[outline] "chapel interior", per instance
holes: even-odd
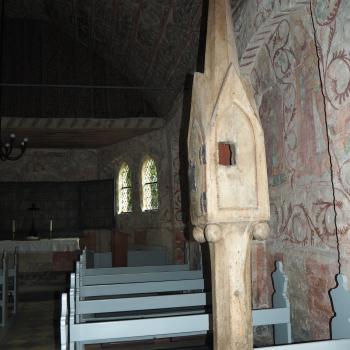
[[[194,76],[205,73],[208,57],[221,39],[212,36],[210,29],[221,22],[207,22],[212,4],[226,4],[230,15],[228,33],[234,33],[222,42],[234,51],[232,68],[241,83],[245,98],[263,133],[263,157],[256,160],[266,164],[266,180],[269,234],[261,240],[254,234],[247,254],[250,283],[244,284],[251,292],[251,309],[273,308],[273,274],[279,261],[288,280],[287,295],[290,306],[290,322],[292,343],[332,339],[331,323],[336,313],[331,291],[341,284],[337,275],[350,278],[350,8],[347,1],[299,0],[0,0],[0,123],[1,143],[0,172],[0,258],[7,250],[10,267],[16,251],[18,255],[17,310],[9,308],[5,324],[0,327],[0,349],[17,350],[61,349],[60,335],[61,295],[69,292],[71,278],[84,254],[86,268],[188,265],[190,270],[201,270],[207,291],[223,270],[213,268],[220,256],[213,253],[216,242],[208,232],[201,241],[193,216],[191,195],[201,186],[220,186],[220,181],[225,182],[224,194],[229,200],[250,198],[248,192],[241,192],[233,177],[211,178],[204,185],[193,180],[203,169],[191,161],[191,122],[199,84]],[[87,344],[86,349],[171,349],[226,350],[222,340],[215,343],[211,333],[186,337],[172,337],[142,341]],[[219,166],[232,167],[252,141],[237,139],[238,146],[223,139],[218,148]],[[252,328],[254,348],[273,345],[276,332],[270,324]],[[203,191],[197,204],[202,213],[211,210],[211,192]],[[210,148],[198,149],[203,165],[210,165]],[[249,182],[250,176],[257,176],[259,187],[264,175],[239,174]],[[241,130],[225,121],[221,130],[230,129]],[[227,73],[217,91],[226,90]],[[350,316],[350,294],[346,300],[348,320]],[[15,297],[9,292],[8,299],[14,304]],[[219,296],[223,286],[215,283]],[[205,97],[197,103],[206,104]]]

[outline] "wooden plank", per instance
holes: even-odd
[[[184,294],[172,295],[156,296],[140,297],[116,299],[112,299],[81,301],[76,302],[76,313],[79,314],[100,313],[117,312],[134,311],[143,310],[162,309],[204,306],[207,305],[208,298],[210,299],[211,295],[204,293],[194,293],[190,294]]]
[[[65,350],[67,349],[68,339],[68,302],[67,295],[66,293],[62,293],[61,300],[61,307],[60,328],[60,334],[61,350]]]
[[[189,265],[161,265],[159,266],[147,266],[133,267],[99,268],[89,268],[84,271],[86,276],[100,275],[122,274],[122,273],[127,274],[134,273],[161,272],[170,271],[168,272],[175,271],[189,271]]]
[[[73,324],[70,328],[70,341],[83,341],[87,343],[94,340],[117,339],[121,341],[126,338],[135,338],[144,337],[161,338],[176,334],[184,334],[192,332],[202,332],[203,329],[209,329],[209,314],[204,314],[200,315],[195,315],[181,316],[135,320],[104,322],[100,322],[88,324]]]
[[[253,325],[254,326],[269,325],[286,324],[290,322],[290,309],[288,308],[274,308],[272,309],[266,309],[254,310],[252,311]]]
[[[97,316],[94,314],[88,314],[85,316],[81,316],[79,323],[90,322],[113,321],[124,320],[147,319],[163,317],[178,316],[188,315],[203,314],[207,314],[204,308],[200,309],[190,309],[186,310],[182,309],[179,310],[175,309],[165,309],[159,310],[155,313],[148,313],[148,314],[143,311],[133,315],[126,315],[123,313],[116,313],[111,316]],[[211,314],[208,315],[211,316]]]
[[[103,296],[112,295],[140,294],[145,293],[173,292],[177,291],[196,290],[204,290],[204,279],[196,279],[194,280],[189,280],[157,282],[132,283],[128,284],[101,285],[91,286],[82,286],[80,289],[80,293],[81,297]]]
[[[7,253],[5,252],[3,253],[2,262],[2,273],[0,278],[1,290],[1,299],[0,303],[1,311],[1,321],[0,325],[3,327],[5,326],[7,319],[7,312],[8,308],[7,304],[8,300],[8,260]]]
[[[199,270],[197,271],[185,271],[163,272],[139,273],[107,275],[85,276],[81,276],[82,280],[82,284],[87,286],[90,285],[107,284],[111,284],[145,282],[172,281],[180,280],[184,280],[201,279],[203,276],[203,272]]]

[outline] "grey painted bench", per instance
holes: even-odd
[[[190,279],[184,280],[147,281],[141,282],[123,283],[91,285],[86,286],[81,283],[79,273],[76,273],[76,288],[79,288],[79,294],[80,298],[114,296],[118,296],[132,294],[145,294],[169,292],[178,292],[190,290],[204,290],[204,282],[203,278]]]
[[[7,293],[12,296],[13,303],[12,304],[12,312],[14,315],[17,311],[18,299],[18,276],[19,260],[19,256],[17,250],[15,250],[13,254],[10,254],[11,257],[13,257],[13,261],[11,265],[9,263],[9,253],[5,252],[7,256],[7,264],[6,262],[7,270]],[[3,269],[0,269],[0,275],[4,274],[3,273]]]
[[[201,270],[195,271],[171,271],[153,272],[131,273],[106,274],[92,275],[85,275],[84,270],[80,263],[77,263],[77,269],[76,269],[79,273],[81,285],[88,286],[98,285],[117,284],[127,283],[144,282],[172,281],[181,280],[199,279],[203,277],[203,274]]]
[[[123,311],[128,304],[132,308],[134,307],[127,303],[135,303],[135,299],[124,297],[128,295],[147,294],[155,294],[163,292],[170,293],[180,293],[184,291],[188,293],[191,291],[202,291],[204,288],[204,283],[202,271],[182,271],[141,273],[89,276],[82,277],[79,272],[81,271],[81,263],[77,263],[77,274],[71,274],[71,287],[75,292],[75,300],[78,311],[81,309],[80,305],[95,305],[95,310],[98,310],[100,304],[91,302],[84,304],[83,300],[90,297],[99,298],[109,296],[114,296],[112,300],[102,300],[102,305],[108,305],[109,312],[121,312],[119,309],[123,303]],[[89,314],[99,313],[97,311],[84,313],[82,309],[81,315],[77,312],[80,321],[89,320],[95,317]],[[155,302],[160,302],[166,299],[156,298],[152,299],[147,299],[147,303],[152,300],[153,304],[153,308],[156,308]],[[169,305],[175,308],[172,304],[172,300],[167,300]],[[114,298],[124,295],[121,301]]]
[[[0,274],[0,278],[1,294],[0,298],[1,316],[1,324],[0,322],[1,327],[4,327],[6,323],[7,317],[8,307],[7,303],[8,299],[8,259],[7,254],[8,253],[4,252],[1,260],[2,262],[2,268]]]
[[[145,273],[158,272],[166,272],[185,271],[189,271],[189,264],[181,265],[168,265],[146,266],[120,267],[95,268],[87,268],[87,259],[86,252],[85,248],[80,256],[81,268],[82,268],[81,275],[88,276],[104,275],[123,274]]]
[[[350,348],[350,293],[348,290],[347,280],[346,276],[342,274],[337,274],[337,287],[330,292],[330,294],[335,314],[331,322],[331,330],[332,340],[302,343],[278,346],[276,347],[269,347],[259,348],[262,350],[349,350]]]
[[[143,294],[167,292],[179,292],[187,290],[204,290],[204,282],[201,270],[195,271],[168,271],[132,273],[124,273],[96,275],[85,276],[85,272],[90,269],[84,269],[84,261],[76,263],[76,281],[75,285],[79,290],[79,297],[82,299],[90,297],[95,297],[116,296],[132,294]]]
[[[17,313],[18,287],[18,252],[16,251],[12,254],[13,258],[13,263],[10,269],[9,266],[9,254],[4,250],[2,257],[2,265],[0,271],[0,294],[1,292],[0,301],[1,314],[0,325],[2,327],[4,327],[7,321],[8,317],[8,311],[9,305],[8,300],[8,296],[11,295],[13,299],[12,308],[12,313]]]
[[[121,285],[113,285],[113,290],[119,292],[114,294],[112,299],[85,300],[80,291],[86,287],[79,285],[79,275],[72,273],[71,278],[70,298],[74,298],[75,302],[75,308],[76,322],[81,322],[98,319],[99,320],[136,317],[134,316],[126,316],[122,313],[128,313],[137,311],[139,317],[143,317],[142,312],[148,314],[152,309],[156,309],[158,313],[177,314],[183,314],[204,312],[207,305],[211,306],[211,295],[203,292],[204,284],[203,279],[198,280],[200,283],[185,280],[153,282],[122,283]],[[159,295],[160,287],[171,295]],[[187,310],[179,311],[179,308],[188,308],[191,307],[191,311]],[[96,314],[109,314],[107,315],[97,317]],[[111,286],[107,285],[104,287],[108,288]],[[95,298],[101,295],[94,295]],[[111,314],[118,313],[118,316]],[[192,308],[197,308],[196,312]],[[128,288],[126,292],[124,287]],[[178,294],[183,292],[186,294]]]
[[[118,342],[181,336],[208,333],[211,329],[211,315],[207,313],[198,314],[180,315],[174,311],[175,315],[164,314],[162,318],[158,315],[151,317],[128,319],[116,320],[105,322],[79,323],[80,315],[97,311],[103,312],[124,311],[139,311],[143,312],[152,308],[169,310],[169,308],[184,307],[203,307],[207,306],[208,296],[204,293],[137,297],[133,297],[122,299],[108,300],[79,301],[75,294],[80,292],[74,288],[73,278],[73,287],[70,292],[70,303],[69,326],[70,348],[73,349],[76,342],[78,349],[84,348],[84,344],[95,343],[106,343],[114,341]],[[290,321],[290,312],[289,303],[286,297],[287,280],[283,273],[281,263],[273,275],[275,288],[280,288],[275,294],[274,303],[280,304],[274,309],[253,310],[253,325],[278,325],[275,331],[278,336],[274,338],[284,343],[291,342]],[[69,344],[65,334],[68,321],[67,295],[62,296],[61,332],[62,336],[62,350]],[[278,300],[279,296],[284,300]]]

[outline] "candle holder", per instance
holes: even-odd
[[[52,239],[53,225],[53,221],[54,220],[50,219],[49,226],[49,239]]]

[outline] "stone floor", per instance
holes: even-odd
[[[8,322],[8,326],[4,329],[0,329],[0,350],[53,350],[60,349],[59,342],[59,317],[60,307],[58,298],[51,297],[46,295],[40,300],[24,300],[20,302],[17,315]],[[190,339],[186,338],[181,340],[171,341],[167,339],[154,342],[117,345],[107,344],[101,345],[87,346],[85,350],[98,350],[102,349],[115,350],[148,350],[165,349],[180,350],[184,349],[189,350],[209,350],[210,348],[202,345],[204,342],[203,338],[194,338]]]
[[[29,301],[20,303],[17,315],[10,321],[2,340],[0,343],[0,349],[9,350],[40,350],[59,349],[59,332],[58,322],[59,316],[59,304],[54,300],[48,300],[44,301]]]

